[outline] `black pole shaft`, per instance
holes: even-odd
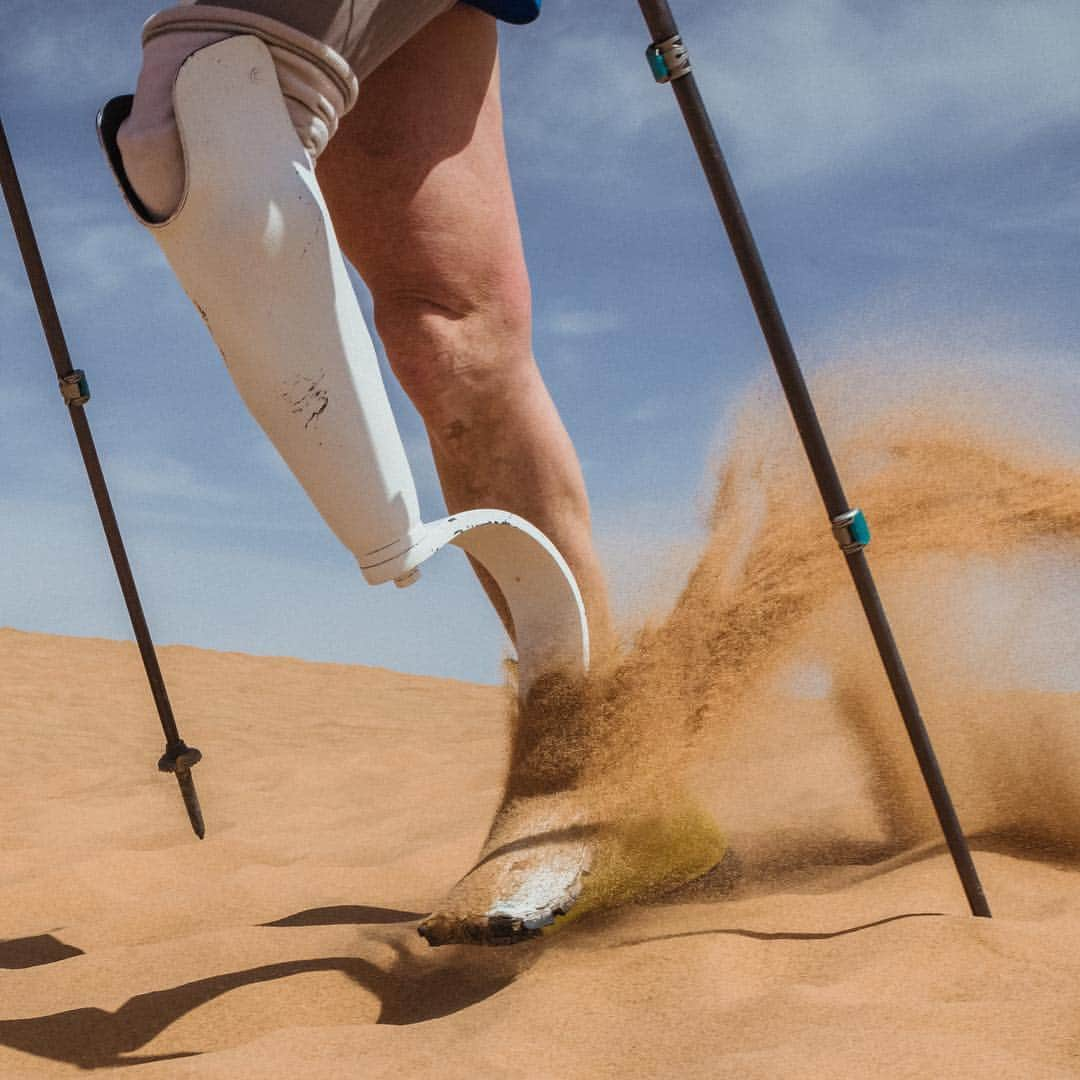
[[[830,520],[848,513],[850,508],[782,316],[705,105],[691,71],[671,79],[672,86],[726,230]],[[973,915],[990,918],[991,913],[969,849],[872,576],[866,555],[861,547],[845,552],[847,563],[949,849]],[[680,34],[667,0],[638,0],[654,44],[666,42]]]
[[[112,504],[86,413],[81,405],[71,405],[68,409],[142,661],[166,741],[166,753],[174,759],[188,750],[179,734],[166,687]],[[62,380],[74,371],[63,330],[33,229],[3,124],[0,119],[0,180],[19,248],[58,379]],[[192,811],[198,806],[188,768],[182,765],[175,769],[194,830],[202,836],[201,812],[197,815]]]

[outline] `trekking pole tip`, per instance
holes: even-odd
[[[205,838],[205,825],[200,804],[191,771],[191,767],[203,759],[199,749],[188,747],[181,739],[166,748],[166,753],[158,760],[158,770],[164,772],[171,772],[175,774],[193,831],[199,839]]]

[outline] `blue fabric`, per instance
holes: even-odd
[[[530,22],[539,17],[542,0],[463,0],[467,3],[500,19],[511,23],[522,24]]]

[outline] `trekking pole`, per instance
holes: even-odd
[[[726,230],[838,542],[845,557],[973,916],[991,917],[990,909],[872,576],[864,550],[871,536],[863,511],[849,506],[776,300],[695,79],[688,54],[667,0],[638,0],[653,41],[646,52],[655,80],[672,86]]]
[[[186,745],[179,734],[150,632],[144,615],[84,408],[91,397],[85,372],[73,367],[4,129],[0,119],[0,182],[38,313],[83,460],[166,741],[165,752],[157,763],[159,771],[175,773],[193,831],[203,839],[205,827],[191,769],[201,758],[201,752]]]

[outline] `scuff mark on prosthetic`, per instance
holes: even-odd
[[[329,404],[329,393],[322,385],[326,377],[326,373],[324,369],[313,379],[308,376],[300,376],[294,382],[292,389],[281,395],[290,403],[290,411],[295,415],[305,415],[304,428],[308,428],[325,412]]]

